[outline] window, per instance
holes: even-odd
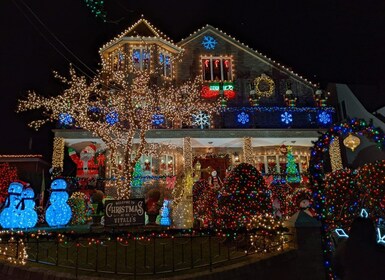
[[[203,58],[202,61],[202,66],[203,80],[206,81],[228,81],[232,80],[231,58],[217,57],[210,57],[208,58]]]
[[[135,69],[140,70],[148,70],[150,67],[150,52],[148,49],[140,48],[136,48],[138,49],[133,49],[132,55],[133,65]]]
[[[117,52],[112,55],[112,65],[113,71],[119,71],[123,70],[124,66],[124,57],[123,53],[119,52]]]
[[[162,67],[162,74],[166,77],[167,77],[171,78],[172,76],[171,57],[171,56],[167,54],[160,53],[159,58],[159,62]]]

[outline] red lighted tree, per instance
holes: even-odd
[[[4,202],[6,198],[8,193],[7,191],[9,184],[13,181],[18,179],[17,173],[17,169],[16,168],[11,166],[7,163],[3,163],[1,164],[0,165],[0,203]]]
[[[218,203],[217,196],[218,192],[212,186],[208,184],[207,180],[202,179],[198,181],[193,185],[193,203],[194,219],[201,221],[201,226],[206,227],[210,227],[213,223],[213,219],[214,211],[217,207],[217,201]]]
[[[271,213],[271,204],[269,192],[266,186],[262,176],[257,169],[250,164],[246,163],[241,163],[232,170],[228,177],[226,177],[223,188],[219,191],[218,200],[218,205],[216,215],[216,221],[221,228],[234,229],[245,227],[249,224],[254,216],[269,214]]]

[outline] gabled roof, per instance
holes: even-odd
[[[120,42],[126,38],[133,40],[138,39],[136,40],[143,41],[151,41],[155,40],[160,41],[174,49],[181,50],[179,46],[175,45],[173,41],[163,33],[156,28],[144,18],[142,18],[129,27],[114,38],[102,46],[98,51],[101,52]]]
[[[313,87],[318,86],[314,83],[292,71],[289,67],[286,67],[278,62],[255,50],[246,45],[235,38],[220,30],[208,24],[207,25],[199,29],[192,34],[178,42],[177,44],[182,47],[197,37],[202,36],[207,33],[213,33],[222,39],[230,43],[248,53],[258,59],[259,59],[265,63],[268,64],[277,69],[287,73],[296,79]]]

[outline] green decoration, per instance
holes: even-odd
[[[104,8],[104,1],[102,0],[84,0],[85,4],[86,2],[87,7],[91,9],[92,14],[94,14],[96,18],[100,19],[104,22],[106,22],[106,12]]]
[[[138,161],[135,165],[134,170],[132,176],[133,180],[132,181],[132,187],[135,188],[142,187],[143,183],[142,174],[142,170],[140,162]]]
[[[288,183],[298,183],[301,181],[301,177],[298,170],[297,166],[295,162],[295,159],[292,153],[292,148],[290,147],[288,147],[287,159],[286,170],[286,179]]]

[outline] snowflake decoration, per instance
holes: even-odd
[[[241,112],[241,113],[237,115],[237,122],[243,124],[244,124],[248,123],[250,119],[248,114],[244,112]]]
[[[217,43],[217,41],[211,36],[204,36],[203,40],[202,41],[202,45],[203,45],[205,49],[210,50],[214,49],[216,47]]]
[[[209,126],[210,124],[210,116],[203,112],[199,112],[198,114],[194,115],[193,116],[193,124],[200,127],[202,129]]]
[[[158,126],[164,123],[165,121],[164,116],[161,114],[154,114],[152,118],[152,124]]]
[[[323,124],[327,124],[331,122],[331,118],[330,114],[326,113],[327,112],[323,112],[318,115],[319,122]]]
[[[60,124],[63,125],[71,125],[74,121],[73,117],[70,114],[66,113],[61,113],[58,118]]]
[[[293,120],[292,114],[287,112],[286,112],[282,114],[281,115],[281,122],[286,123],[284,124],[288,124],[292,122]]]
[[[113,112],[109,112],[106,116],[106,122],[110,125],[112,126],[113,125],[119,121],[119,116],[117,112],[115,111],[111,111]]]

